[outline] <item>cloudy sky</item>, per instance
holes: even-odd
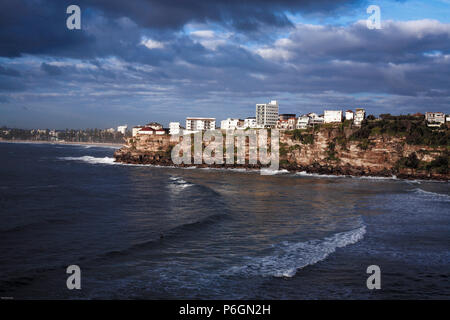
[[[95,0],[1,0],[0,5],[0,125],[27,128],[105,128],[124,124],[133,125],[156,121],[167,125],[169,121],[184,121],[185,116],[209,116],[218,118],[254,116],[256,104],[278,99],[281,113],[321,112],[325,109],[343,109],[365,107],[371,114],[390,113],[394,114],[433,111],[450,112],[450,0],[408,1],[282,0],[278,1],[252,0]],[[66,26],[66,7],[76,3],[81,9],[81,30],[69,30]],[[381,29],[367,29],[366,19],[371,15],[365,11],[371,3],[381,8]]]

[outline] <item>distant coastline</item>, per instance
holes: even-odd
[[[59,141],[49,141],[41,140],[43,141],[37,140],[4,140],[0,139],[0,143],[15,143],[30,144],[28,143],[37,144],[48,144],[69,145],[86,145],[112,147],[117,147],[119,148],[124,146],[124,143],[121,144],[117,143],[112,143],[90,142],[81,142]]]

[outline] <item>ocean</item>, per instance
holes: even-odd
[[[368,178],[321,176],[302,173],[275,172],[271,175],[260,175],[257,171],[162,167],[118,164],[113,159],[114,148],[79,145],[25,144],[0,143],[0,296],[18,299],[450,299],[450,184],[446,182],[410,181],[393,178]],[[81,270],[81,290],[68,290],[66,267],[77,264]],[[381,289],[369,290],[365,282],[369,276],[366,272],[369,265],[378,265],[381,271]]]

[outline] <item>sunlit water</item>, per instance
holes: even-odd
[[[113,162],[113,148],[38,144],[18,144],[0,143],[0,296],[20,298],[103,298],[171,299],[190,298],[243,299],[400,298],[450,298],[450,184],[443,182],[407,181],[396,179],[373,179],[284,173],[264,176],[243,170],[182,169],[145,166],[122,165]],[[66,267],[75,264],[82,269],[82,289],[70,291],[66,287]],[[368,291],[366,268],[374,264],[380,266],[382,275],[382,290]]]

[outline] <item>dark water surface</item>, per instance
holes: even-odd
[[[341,299],[450,298],[450,184],[441,182],[407,181],[395,179],[366,179],[346,177],[320,177],[303,174],[279,174],[268,176],[237,170],[181,169],[113,164],[113,148],[63,145],[0,143],[0,297],[24,298],[100,298],[179,299],[183,298],[248,299]],[[381,267],[382,290],[371,291],[366,288],[366,267],[374,264]],[[82,289],[70,291],[66,287],[66,267],[75,264],[82,269]]]

